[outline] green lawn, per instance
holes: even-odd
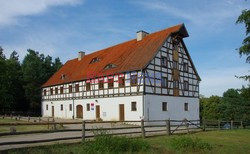
[[[165,136],[147,138],[143,141],[145,141],[150,145],[150,149],[140,153],[210,153],[212,154],[217,153],[221,154],[225,153],[226,154],[235,153],[239,154],[244,153],[250,153],[250,130],[224,130],[222,131],[215,131],[201,132],[193,134],[187,135],[173,135],[169,137]],[[12,153],[25,153],[29,154],[34,153],[38,154],[47,153],[58,153],[63,154],[74,153],[87,153],[84,149],[85,144],[77,143],[79,144],[59,144],[47,146],[21,149],[11,150],[7,152]],[[208,149],[203,150],[181,149],[183,150],[174,149],[171,145],[171,141],[182,138],[189,138],[200,141],[207,144],[212,147],[209,151]]]
[[[20,126],[16,126],[16,128],[17,132],[28,131],[43,130],[47,130],[48,128],[48,126],[42,125],[24,125]],[[14,119],[7,118],[3,119],[1,117],[0,122],[1,123],[27,123],[27,119],[26,121],[20,120],[17,121]],[[10,126],[0,126],[0,133],[10,132]],[[58,128],[60,129],[59,125]]]

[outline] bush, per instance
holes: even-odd
[[[197,138],[194,139],[188,136],[179,136],[181,137],[177,137],[170,140],[170,145],[173,149],[178,150],[195,150],[193,151],[202,150],[211,150],[212,148],[212,146],[210,144],[203,141]]]
[[[130,153],[137,152],[142,152],[147,150],[150,149],[150,145],[144,140],[136,138],[137,139],[128,138],[124,136],[113,136],[109,134],[106,132],[100,132],[97,134],[95,134],[95,139],[93,142],[89,142],[85,143],[84,147],[84,151],[87,153],[122,153],[126,152]]]

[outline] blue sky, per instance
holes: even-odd
[[[242,39],[245,37],[245,30],[243,25],[235,25],[235,21],[240,14],[242,10],[250,7],[250,2],[243,0],[142,0],[40,0],[0,0],[0,44],[5,50],[7,57],[14,50],[18,51],[21,59],[25,56],[27,48],[30,48],[55,57],[59,57],[63,62],[76,57],[78,51],[84,51],[88,53],[128,40],[134,39],[138,30],[144,30],[150,33],[156,31],[181,23],[184,23],[189,33],[190,37],[184,39],[187,47],[202,79],[200,86],[200,93],[206,96],[215,95],[220,95],[229,88],[239,88],[248,82],[234,78],[235,75],[249,74],[249,64],[245,64],[245,57],[240,58],[236,50],[241,44]]]

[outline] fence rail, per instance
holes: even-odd
[[[250,122],[244,121],[231,121],[209,120],[186,120],[188,119],[180,120],[172,120],[169,119],[165,120],[141,120],[119,121],[92,121],[70,122],[55,122],[55,120],[50,121],[50,120],[45,121],[27,122],[21,122],[9,123],[0,123],[0,127],[9,127],[7,126],[14,127],[22,126],[41,125],[48,126],[48,128],[53,127],[53,130],[38,130],[34,131],[12,132],[0,133],[0,136],[17,135],[29,134],[48,133],[56,133],[75,132],[79,132],[79,136],[71,137],[64,137],[45,139],[42,140],[26,141],[0,142],[0,145],[6,145],[34,143],[38,143],[56,141],[66,140],[81,139],[83,143],[89,138],[94,138],[94,133],[92,132],[99,131],[108,131],[112,135],[133,135],[140,136],[143,138],[154,135],[159,135],[159,133],[164,134],[168,136],[177,133],[189,133],[195,131],[215,130],[228,129],[245,128],[250,126]],[[80,125],[79,128],[81,129],[57,129],[57,125]],[[110,124],[110,127],[101,127],[101,124]],[[112,125],[117,125],[116,128]],[[99,125],[94,128],[95,125]]]

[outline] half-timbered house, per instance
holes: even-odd
[[[131,40],[87,55],[83,52],[79,52],[77,58],[67,61],[42,87],[42,115],[47,116],[63,118],[77,118],[89,120],[137,120],[143,118],[147,120],[184,119],[199,119],[199,85],[200,79],[183,40],[183,38],[188,37],[188,33],[183,23],[151,34],[143,31],[137,32],[136,39]]]

